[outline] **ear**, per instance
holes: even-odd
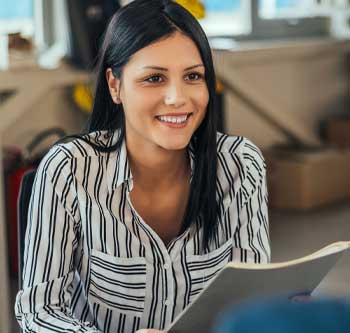
[[[110,93],[112,100],[117,104],[121,104],[120,93],[120,79],[116,78],[113,74],[111,68],[108,68],[106,71],[106,78]]]

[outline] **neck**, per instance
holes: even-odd
[[[190,163],[188,154],[186,149],[170,151],[160,147],[148,145],[141,146],[138,144],[134,146],[131,141],[126,140],[127,152],[131,170],[134,180],[134,184],[148,192],[152,192],[161,188],[169,189],[175,184],[179,183],[179,180],[183,180],[189,178],[190,172]]]

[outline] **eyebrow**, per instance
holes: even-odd
[[[141,68],[146,69],[153,69],[165,71],[168,71],[168,69],[163,67],[155,66],[145,66]],[[198,67],[204,67],[204,65],[202,64],[197,64],[192,66],[191,66],[184,69],[185,71],[188,70]]]

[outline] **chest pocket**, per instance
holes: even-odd
[[[189,303],[193,302],[193,301],[198,295],[209,283],[225,265],[230,260],[232,251],[232,238],[225,243],[221,246],[215,250],[207,254],[203,255],[191,255],[187,256],[187,265],[191,281],[191,285],[189,297]]]
[[[146,285],[146,263],[145,258],[140,257],[134,258],[121,258],[112,256],[93,249],[91,255],[91,272],[89,294],[89,298],[96,303],[125,314],[141,317],[144,308]]]

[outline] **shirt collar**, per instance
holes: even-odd
[[[121,185],[126,182],[128,186],[128,190],[131,191],[132,187],[132,179],[133,179],[127,154],[126,142],[124,137],[120,147],[121,148],[109,154],[109,159],[107,162],[107,170],[108,188],[110,192],[117,189]],[[191,174],[191,182],[193,177],[194,171],[194,164],[195,158],[194,149],[191,141],[187,149],[190,160]],[[118,131],[113,134],[112,145],[116,143],[119,136]]]
[[[127,156],[127,152],[125,138],[123,138],[121,145],[118,149],[110,153],[107,163],[107,169],[108,189],[110,193],[117,188],[125,182],[129,182],[132,178],[131,170],[129,164]],[[116,144],[120,134],[119,135],[120,131],[116,130],[113,135],[112,144]]]

